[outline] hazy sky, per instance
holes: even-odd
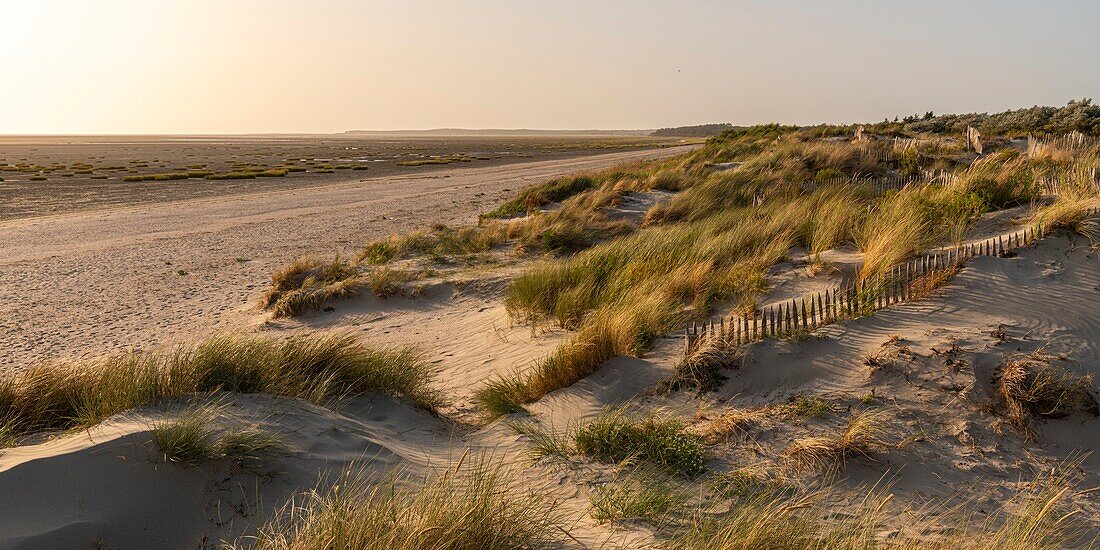
[[[1100,96],[1100,2],[1092,0],[1031,1],[782,1],[601,1],[155,0],[0,0],[0,133],[167,133],[317,131],[449,127],[536,128],[645,128],[709,122],[836,122],[876,120],[905,113],[991,111],[1037,104],[1063,104],[1071,98]]]

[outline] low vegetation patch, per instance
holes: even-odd
[[[442,224],[436,224],[428,231],[420,231],[372,242],[360,250],[357,261],[375,265],[385,264],[395,260],[419,256],[442,258],[487,252],[506,238],[502,232],[489,231],[479,227],[469,227],[454,229]]]
[[[1028,354],[1018,354],[1011,357],[1002,364],[998,372],[997,389],[1006,408],[1008,419],[1019,427],[1026,428],[1032,418],[1061,418],[1077,412],[1100,413],[1094,393],[1092,375],[1076,375],[1060,365],[1057,357],[1038,352]]]
[[[604,462],[620,462],[631,459],[635,459],[656,465],[673,473],[690,477],[701,474],[706,468],[706,451],[699,437],[686,431],[682,423],[675,420],[651,415],[640,418],[632,418],[625,409],[611,409],[603,413],[593,422],[579,428],[574,435],[575,449],[582,455]]]
[[[784,456],[794,466],[801,469],[822,470],[830,470],[842,467],[847,460],[856,456],[870,457],[873,452],[889,446],[889,435],[887,431],[885,412],[880,410],[866,410],[852,415],[847,424],[838,434],[828,436],[808,437],[796,440],[784,451]]]
[[[192,464],[218,460],[231,460],[240,466],[255,465],[273,455],[286,452],[288,448],[282,438],[275,434],[255,427],[245,426],[219,430],[215,425],[221,408],[217,404],[186,410],[175,420],[155,423],[153,431],[153,441],[165,459],[172,462]]]
[[[282,342],[264,339],[224,336],[210,339],[196,345],[157,352],[120,355],[102,359],[43,363],[0,381],[0,440],[8,441],[32,433],[91,426],[115,414],[167,398],[175,398],[190,394],[215,392],[264,393],[324,402],[366,392],[378,392],[407,398],[422,407],[433,411],[443,400],[431,386],[430,370],[418,352],[410,348],[378,349],[363,346],[352,335],[339,335],[295,337]]]
[[[688,511],[687,506],[690,495],[673,481],[654,475],[648,475],[637,472],[597,487],[590,498],[592,509],[591,516],[599,522],[642,521],[660,529],[682,521]]]
[[[701,437],[707,444],[717,444],[736,435],[746,435],[752,430],[765,424],[768,418],[777,416],[773,406],[754,409],[743,409],[729,408],[718,410],[702,410],[696,413],[695,423],[691,427],[691,431]]]
[[[553,179],[547,182],[525,188],[515,197],[494,210],[485,214],[484,217],[491,218],[504,218],[520,215],[540,208],[551,203],[560,202],[568,198],[596,187],[598,182],[592,176],[579,176]]]
[[[259,550],[353,549],[382,548],[395,550],[446,549],[512,550],[517,548],[538,549],[559,548],[567,539],[567,526],[552,495],[521,490],[516,480],[494,467],[477,465],[461,472],[449,471],[420,480],[402,474],[379,480],[363,473],[350,473],[330,489],[313,491],[287,508],[285,513],[260,529],[253,547]]]
[[[354,296],[365,282],[359,270],[337,256],[330,261],[313,256],[306,256],[295,261],[281,271],[273,274],[271,287],[262,299],[263,307],[272,310],[276,316],[293,316],[315,309],[319,309],[324,303],[336,298]]]

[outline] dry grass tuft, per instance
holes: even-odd
[[[725,378],[722,372],[738,366],[743,356],[741,348],[726,337],[713,333],[707,333],[697,344],[693,352],[678,365],[672,378],[661,383],[659,388],[674,391],[685,389],[693,389],[700,393],[717,390]]]
[[[886,413],[881,410],[868,410],[854,414],[840,433],[832,436],[812,437],[795,440],[784,452],[785,458],[796,468],[812,470],[829,470],[841,468],[847,460],[856,456],[870,457],[873,452],[889,446],[889,436],[886,426]]]
[[[1002,364],[998,373],[997,390],[1007,410],[1007,416],[1015,426],[1026,429],[1031,417],[1061,418],[1082,410],[1095,414],[1100,413],[1097,401],[1092,392],[1093,380],[1091,375],[1078,376],[1055,364],[1059,358],[1039,352],[1018,354],[1011,357]]]
[[[567,535],[566,526],[554,496],[522,490],[516,480],[498,467],[476,464],[460,472],[448,471],[419,480],[406,476],[392,476],[381,481],[365,473],[349,473],[330,489],[310,492],[303,500],[287,507],[282,515],[260,529],[252,548],[259,550],[293,550],[374,549],[406,550],[435,549],[495,550],[559,548]]]
[[[271,286],[262,299],[262,306],[273,311],[276,317],[299,315],[307,311],[318,309],[332,299],[354,296],[366,282],[358,269],[337,255],[330,261],[311,256],[300,258],[272,276]]]
[[[714,445],[727,440],[736,435],[745,436],[751,431],[765,424],[769,418],[775,416],[775,411],[771,408],[766,407],[755,409],[724,409],[720,412],[701,411],[696,414],[695,421],[690,428],[691,432],[701,437],[707,444]]]

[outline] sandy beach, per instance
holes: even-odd
[[[671,156],[690,150],[690,146],[495,166],[446,169],[426,174],[388,177],[334,185],[99,210],[0,222],[0,341],[8,371],[47,358],[93,355],[174,343],[213,333],[247,328],[256,315],[256,295],[267,286],[270,274],[296,257],[308,253],[347,253],[368,240],[441,223],[469,223],[522,187],[563,174],[604,168],[627,162]]]

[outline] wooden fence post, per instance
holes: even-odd
[[[690,326],[685,323],[684,334],[684,357],[687,358],[690,354],[691,343],[690,338]]]

